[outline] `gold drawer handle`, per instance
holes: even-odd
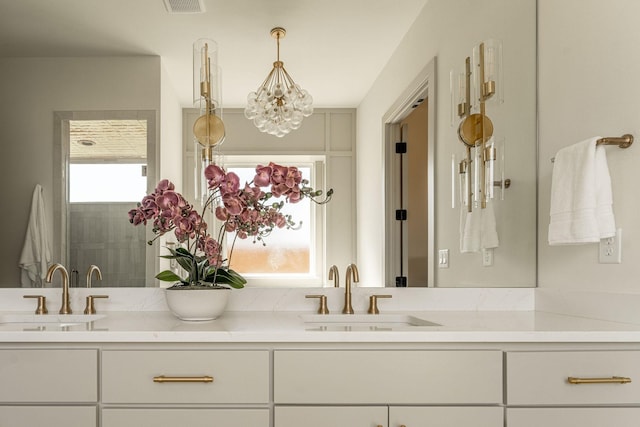
[[[159,376],[153,377],[153,381],[157,383],[184,383],[182,382],[191,383],[212,383],[214,378],[210,376],[190,377],[169,377],[163,375]]]
[[[618,377],[614,376],[609,378],[586,378],[568,377],[567,380],[570,384],[600,384],[613,383],[622,384],[631,383],[631,379],[627,377]]]

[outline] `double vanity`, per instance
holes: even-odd
[[[354,314],[341,314],[342,300],[340,289],[327,288],[313,291],[327,295],[329,314],[317,314],[318,302],[304,298],[308,290],[247,289],[234,292],[227,313],[211,322],[182,322],[167,312],[161,289],[109,289],[109,299],[95,301],[96,314],[82,315],[86,289],[73,289],[71,303],[73,315],[33,315],[34,301],[21,298],[26,293],[47,292],[50,312],[56,312],[60,289],[4,290],[0,304],[0,423],[4,427],[35,425],[94,427],[182,426],[269,427],[424,427],[457,427],[465,425],[480,427],[636,426],[640,415],[640,325],[534,311],[534,289],[433,290],[384,290],[394,297],[378,303],[380,314],[367,314],[368,300],[376,289],[354,288],[353,301]]]

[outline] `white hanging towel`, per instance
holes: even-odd
[[[615,236],[616,229],[612,203],[612,189],[605,148],[596,144],[599,137],[593,137],[562,149],[556,154],[553,169],[551,190],[550,219],[548,241],[550,245],[578,244],[599,242],[603,238]]]
[[[488,200],[485,209],[475,208],[472,212],[468,212],[467,207],[461,206],[460,239],[460,253],[470,253],[479,252],[483,249],[495,248],[499,246],[499,241],[496,226],[495,214],[492,201]]]
[[[45,204],[42,185],[37,184],[33,193],[30,215],[22,251],[19,261],[19,266],[22,270],[21,277],[21,283],[23,287],[39,287],[43,284],[51,257],[51,253],[48,238],[48,232],[46,223]]]

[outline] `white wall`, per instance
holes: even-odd
[[[163,62],[161,65],[161,98],[160,131],[162,138],[162,143],[159,148],[159,159],[160,169],[157,177],[169,179],[180,189],[182,185],[182,162],[176,159],[181,159],[182,153],[182,109],[175,89],[171,84]]]
[[[640,291],[638,261],[640,257],[640,224],[637,220],[639,207],[638,186],[640,179],[640,150],[638,139],[640,135],[640,86],[638,82],[640,71],[638,16],[640,16],[640,3],[636,0],[539,0],[539,109],[539,129],[540,155],[539,178],[539,284],[541,288],[561,290]],[[618,136],[631,132],[636,138],[634,145],[624,151],[615,147],[606,147],[612,181],[616,224],[623,229],[622,250],[622,264],[598,264],[598,245],[560,246],[550,247],[547,242],[552,165],[550,160],[560,148],[593,136]]]
[[[18,262],[24,238],[34,186],[39,183],[44,186],[49,222],[49,233],[52,233],[53,201],[53,145],[54,111],[121,110],[160,110],[160,57],[141,57],[63,58],[0,58],[0,142],[3,152],[3,166],[0,170],[0,179],[4,186],[12,189],[3,196],[3,243],[0,247],[0,287],[19,285],[20,275]]]
[[[384,258],[384,201],[383,116],[425,66],[436,56],[436,146],[436,250],[449,248],[451,269],[436,271],[436,283],[440,286],[531,286],[535,283],[535,2],[531,0],[494,0],[481,2],[476,0],[430,0],[420,14],[358,109],[357,147],[358,257],[362,283],[368,286],[382,285]],[[502,39],[504,44],[505,103],[497,108],[488,107],[488,113],[496,126],[496,135],[503,135],[507,138],[510,174],[513,184],[503,205],[496,207],[501,246],[496,252],[494,267],[482,268],[480,254],[459,254],[458,210],[451,210],[450,181],[451,152],[462,152],[462,145],[457,140],[455,128],[450,127],[449,70],[463,68],[465,58],[479,42],[488,38]]]

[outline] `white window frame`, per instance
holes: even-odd
[[[326,267],[326,223],[325,206],[316,204],[306,199],[303,203],[311,203],[310,216],[311,239],[310,248],[310,272],[306,274],[277,274],[241,273],[248,281],[247,285],[251,287],[312,287],[323,286]],[[233,154],[224,156],[224,169],[236,167],[250,167],[254,168],[259,164],[266,165],[271,162],[287,166],[308,167],[311,171],[310,185],[315,189],[321,189],[326,190],[326,155],[278,155],[268,154],[254,155]]]

